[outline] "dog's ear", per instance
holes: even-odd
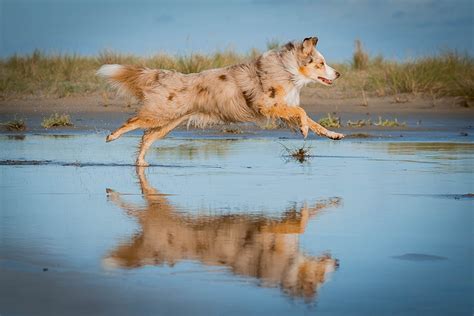
[[[305,38],[302,45],[303,47],[303,52],[304,54],[309,55],[312,51],[312,50],[316,45],[318,41],[318,38],[316,37],[308,37],[310,38]]]

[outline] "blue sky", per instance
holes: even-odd
[[[0,56],[5,57],[15,53],[26,54],[38,48],[48,53],[77,53],[91,56],[106,48],[126,53],[148,55],[160,52],[187,54],[194,52],[211,52],[228,48],[243,52],[252,48],[265,49],[267,40],[276,39],[282,42],[312,36],[319,36],[319,47],[327,59],[335,61],[348,60],[352,53],[355,39],[359,37],[372,55],[382,54],[388,58],[404,58],[437,53],[444,49],[453,49],[473,55],[473,23],[474,9],[472,0],[384,0],[354,0],[312,1],[306,0],[284,1],[259,0],[225,1],[210,0],[202,1],[122,1],[100,0],[96,1],[62,0],[0,0],[1,29],[0,34]]]

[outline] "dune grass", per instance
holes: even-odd
[[[88,95],[107,89],[105,82],[94,74],[101,65],[114,63],[121,64],[131,64],[144,66],[152,68],[173,69],[185,73],[199,72],[203,70],[231,65],[249,60],[257,55],[254,50],[247,55],[240,55],[232,51],[218,52],[210,55],[194,54],[187,56],[172,56],[164,54],[160,54],[148,57],[141,57],[105,51],[94,57],[90,57],[75,55],[46,55],[37,50],[30,55],[24,56],[16,55],[6,59],[0,59],[0,99],[30,96],[39,97],[65,97],[73,95]]]
[[[364,49],[360,40],[356,40],[355,43],[355,50],[353,54],[353,59],[352,64],[353,68],[361,70],[366,70],[369,64],[369,56],[367,52]]]
[[[388,94],[409,93],[426,93],[437,96],[459,96],[474,99],[474,59],[468,56],[462,55],[452,52],[446,52],[441,55],[416,59],[402,63],[398,63],[380,60],[380,65],[373,66],[372,70],[368,70],[369,74],[367,84],[368,90],[381,90]]]
[[[222,67],[251,60],[261,53],[254,49],[246,54],[239,54],[230,50],[216,52],[212,54],[169,55],[161,54],[145,57],[117,53],[110,51],[104,51],[97,56],[61,55],[46,55],[37,50],[26,56],[17,55],[0,60],[0,99],[29,97],[65,97],[73,95],[90,95],[108,89],[104,81],[94,74],[102,64],[111,63],[140,65],[152,68],[173,69],[185,73],[191,73],[213,68]],[[474,57],[453,52],[445,52],[435,55],[401,62],[386,60],[382,56],[371,57],[363,50],[362,43],[357,43],[352,62],[331,64],[343,74],[331,91],[331,94],[343,97],[353,97],[367,94],[380,96],[406,93],[411,94],[426,94],[431,97],[454,96],[470,100],[474,100]],[[280,45],[276,40],[271,40],[267,45],[272,48]],[[327,87],[315,85],[315,89],[329,91]]]

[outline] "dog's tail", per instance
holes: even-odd
[[[144,89],[156,83],[158,76],[158,72],[159,71],[142,67],[114,64],[105,64],[100,67],[96,74],[107,79],[108,81],[122,93],[132,94],[140,100],[144,100]]]

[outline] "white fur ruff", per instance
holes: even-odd
[[[114,64],[106,64],[102,66],[101,66],[96,73],[98,75],[102,77],[109,78],[113,77],[114,76],[120,72],[123,68],[123,66],[122,65]]]

